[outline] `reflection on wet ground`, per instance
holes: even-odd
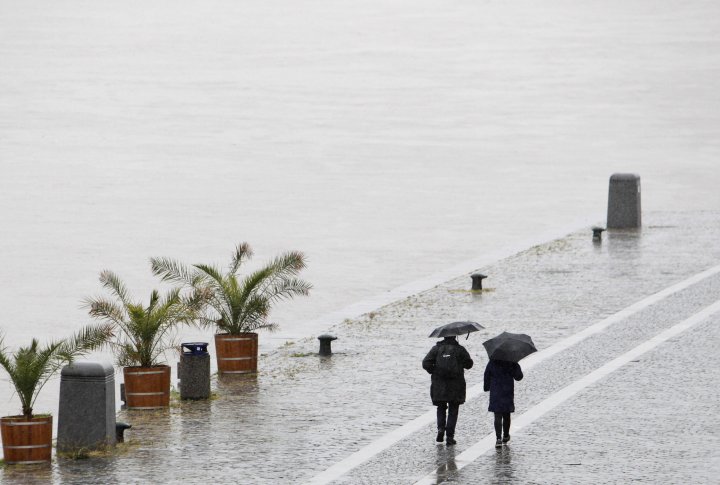
[[[456,448],[454,447],[448,447],[442,444],[437,444],[437,460],[438,466],[438,478],[437,483],[442,483],[445,478],[452,475],[457,470],[457,466],[455,462]]]
[[[512,450],[510,446],[504,446],[501,448],[495,450],[495,464],[494,473],[492,479],[492,483],[507,483],[513,480],[514,476],[513,472],[512,457]]]

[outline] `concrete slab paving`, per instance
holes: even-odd
[[[717,315],[644,356],[635,363],[623,367],[607,379],[576,396],[513,437],[508,447],[488,453],[458,473],[449,472],[441,483],[715,483],[720,474],[720,387],[714,372],[720,365],[717,344],[720,339],[720,319]]]
[[[567,385],[576,381],[616,357],[717,300],[720,293],[720,276],[716,276],[672,296],[592,337],[530,369],[525,369],[525,379],[516,385],[516,415],[521,414],[547,397]],[[493,433],[491,414],[487,412],[487,395],[482,395],[477,399],[462,406],[456,439],[460,442],[451,450],[438,450],[434,440],[434,425],[428,425],[425,431],[410,438],[400,446],[380,455],[372,461],[342,477],[339,483],[370,483],[374,477],[384,475],[383,483],[412,483],[425,474],[415,475],[417,469],[429,471],[450,461],[447,456],[461,453],[480,438]],[[717,383],[719,378],[715,377],[708,384]]]

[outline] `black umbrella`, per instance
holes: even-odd
[[[514,362],[518,362],[530,354],[537,351],[531,337],[525,334],[516,334],[507,332],[503,332],[497,336],[484,342],[483,343],[490,359]]]
[[[439,327],[432,331],[432,333],[428,336],[431,338],[437,338],[449,336],[455,336],[464,334],[468,334],[483,329],[484,327],[477,323],[469,321],[457,321]]]

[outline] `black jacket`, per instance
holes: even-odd
[[[523,377],[522,371],[518,363],[495,360],[490,360],[487,365],[484,374],[484,391],[490,391],[488,412],[507,413],[515,411],[514,400],[514,380],[520,381]]]
[[[455,339],[439,341],[429,352],[423,360],[422,365],[425,370],[432,375],[430,392],[432,401],[434,405],[451,402],[461,404],[465,402],[466,396],[466,383],[463,375],[457,378],[450,379],[442,378],[434,373],[438,353],[443,346],[450,345],[459,347],[456,351],[456,357],[462,369],[470,369],[473,365],[473,361],[465,348],[458,343]]]

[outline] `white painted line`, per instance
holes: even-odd
[[[716,313],[720,312],[720,300],[716,302],[637,346],[553,394],[513,420],[513,433],[518,431],[534,422],[545,414],[588,387],[645,353],[703,321]],[[494,447],[495,437],[494,432],[485,437],[463,452],[454,459],[454,471],[460,470]],[[443,482],[444,472],[448,467],[444,465],[418,481],[413,485],[436,485]]]
[[[531,355],[523,361],[523,369],[528,370],[546,359],[566,349],[620,321],[656,303],[669,296],[720,272],[720,265],[717,265],[649,296],[622,310],[549,347]],[[328,468],[305,483],[309,485],[319,485],[329,483],[405,438],[434,422],[436,418],[436,411],[433,406],[429,411],[407,423],[386,434]],[[466,402],[476,398],[483,392],[481,383],[467,389]]]

